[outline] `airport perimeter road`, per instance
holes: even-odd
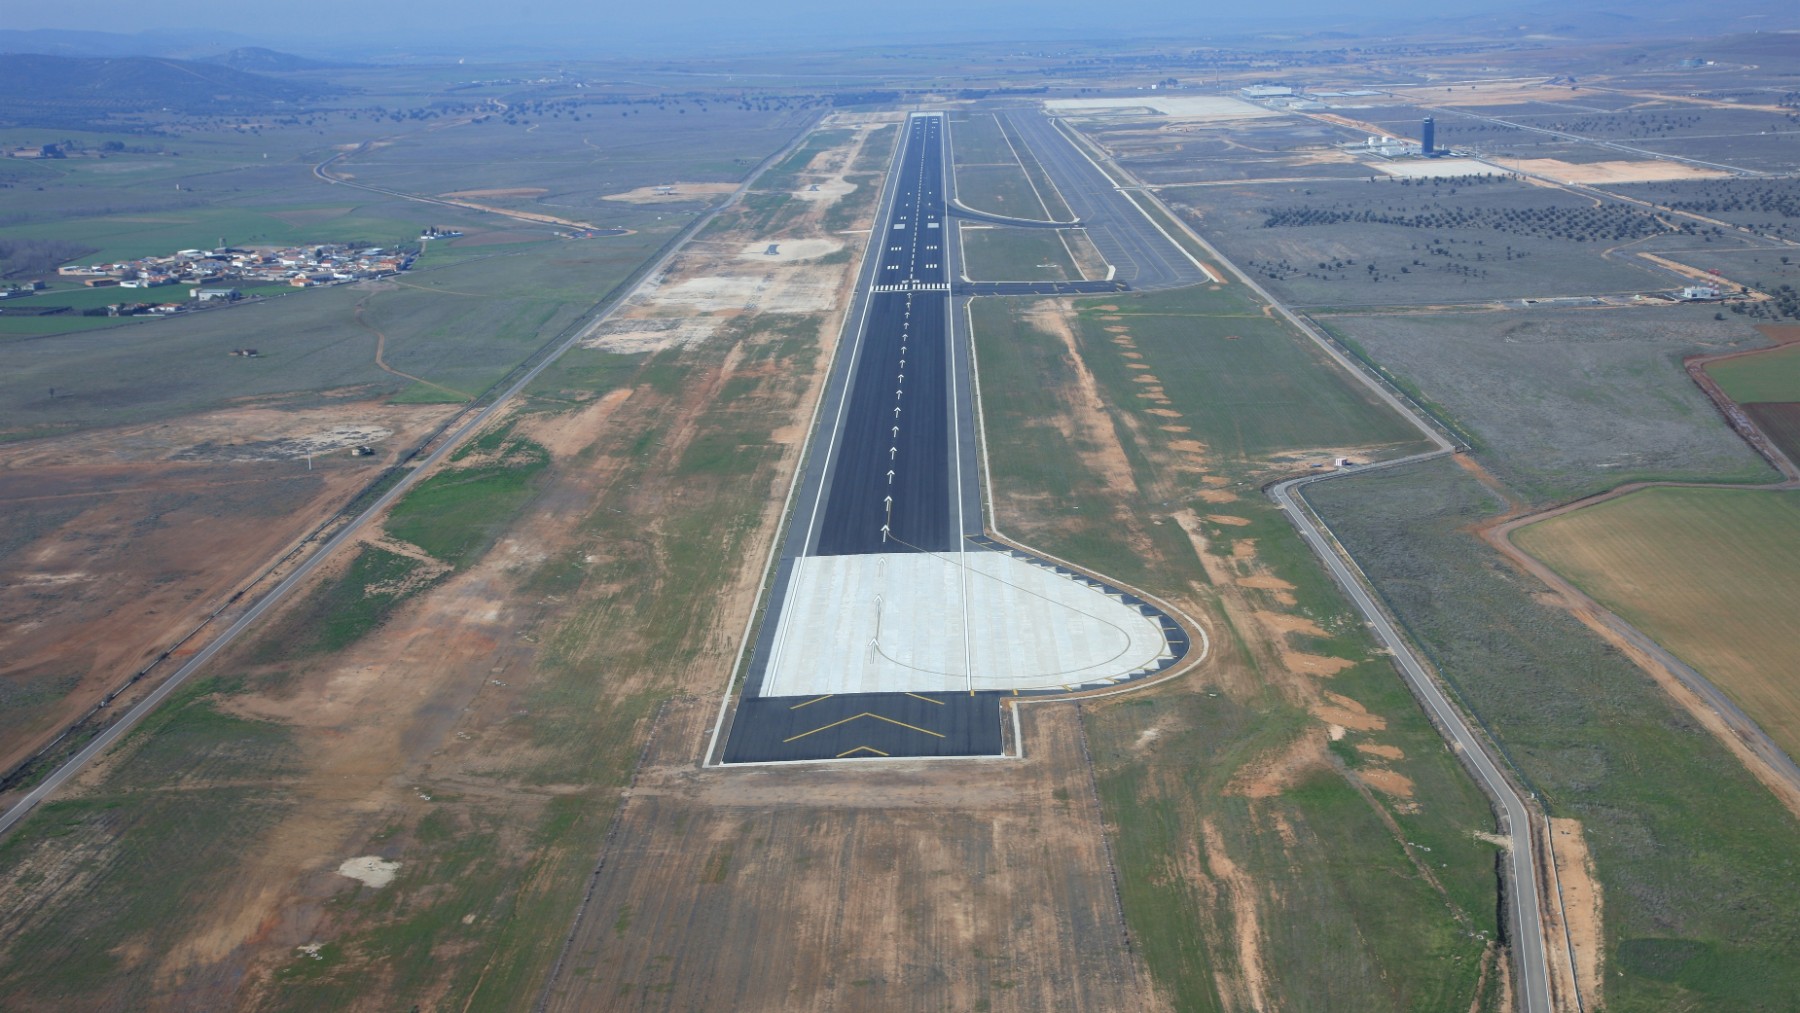
[[[945,129],[942,115],[911,116],[890,195],[870,242],[874,268],[866,277],[863,309],[853,341],[846,383],[835,413],[827,419],[829,437],[817,446],[825,455],[819,485],[802,507],[805,555],[839,555],[915,551],[957,551],[962,533],[953,487],[958,467],[951,440],[953,367],[950,333],[950,261],[945,190]]]
[[[154,690],[0,816],[0,836],[7,832],[34,808],[125,735],[214,656],[292,592],[338,548],[355,538],[363,527],[413,487],[442,458],[453,451],[579,341],[590,325],[607,319],[643,281],[661,273],[687,243],[723,210],[734,206],[767,168],[789,155],[811,132],[816,120],[801,129],[787,145],[763,161],[730,196],[716,208],[695,218],[687,230],[638,276],[640,281],[598,312],[571,328],[570,336],[502,392],[487,406],[445,438],[436,450],[416,463],[394,486],[348,524]]]
[[[1202,267],[1159,228],[1118,184],[1080,150],[1048,117],[1036,110],[1015,109],[1003,114],[1018,131],[1032,154],[1051,176],[1072,213],[1079,219],[1102,256],[1117,269],[1115,278],[1138,290],[1174,288],[1213,280]]]
[[[1385,403],[1408,419],[1439,448],[1435,451],[1347,471],[1301,477],[1273,485],[1268,491],[1392,655],[1398,668],[1412,692],[1500,809],[1500,830],[1508,839],[1509,884],[1515,958],[1518,969],[1518,1008],[1525,1013],[1552,1013],[1548,968],[1531,809],[1500,770],[1484,741],[1477,737],[1382,611],[1363,575],[1339,553],[1323,525],[1305,505],[1302,490],[1310,484],[1433,459],[1453,452],[1455,445],[1417,411],[1362,370],[1315,329],[1224,256],[1202,237],[1196,237],[1203,249],[1238,280],[1316,344]]]
[[[1271,488],[1270,493],[1363,616],[1383,646],[1392,651],[1395,663],[1420,702],[1499,805],[1501,816],[1500,830],[1509,840],[1510,885],[1514,924],[1513,941],[1520,975],[1519,1008],[1526,1013],[1551,1013],[1548,975],[1530,810],[1490,757],[1485,748],[1422,665],[1405,639],[1395,630],[1356,572],[1352,571],[1301,500],[1300,490],[1306,485],[1337,476],[1312,476],[1283,482]],[[1375,466],[1387,468],[1443,455],[1441,451]]]

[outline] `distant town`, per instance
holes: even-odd
[[[91,288],[156,289],[181,285],[192,286],[185,298],[127,300],[82,311],[90,315],[168,315],[207,305],[235,302],[244,295],[232,282],[266,286],[280,284],[299,289],[393,276],[411,268],[417,252],[352,243],[331,243],[280,247],[218,247],[210,250],[192,249],[116,262],[62,265],[56,276]],[[45,283],[37,281],[14,285],[0,292],[0,300],[45,294]],[[42,305],[35,315],[70,312],[73,308]],[[420,238],[445,238],[453,234],[433,229]]]

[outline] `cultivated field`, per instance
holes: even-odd
[[[1517,530],[1514,541],[1718,684],[1791,755],[1800,755],[1800,697],[1791,674],[1800,670],[1800,646],[1790,634],[1792,617],[1800,604],[1794,574],[1800,571],[1800,501],[1794,494],[1744,490],[1659,488],[1640,491]]]
[[[1705,370],[1728,396],[1741,404],[1759,402],[1800,402],[1800,344],[1790,344],[1774,350],[1708,364]]]

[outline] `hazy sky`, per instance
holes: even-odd
[[[710,47],[735,41],[825,38],[874,44],[938,33],[949,42],[960,32],[984,37],[1053,38],[1083,33],[1135,36],[1175,27],[1185,34],[1213,27],[1240,32],[1258,22],[1303,19],[1320,27],[1367,15],[1371,7],[1348,5],[1339,0],[1270,0],[1252,5],[1166,0],[1038,0],[1034,2],[970,3],[965,0],[909,0],[903,3],[862,4],[843,0],[653,0],[643,3],[526,0],[497,4],[487,0],[439,0],[428,5],[370,3],[365,0],[314,0],[293,4],[210,4],[198,18],[171,17],[169,9],[135,0],[90,0],[79,5],[32,4],[9,10],[4,28],[55,28],[128,32],[156,29],[229,32],[249,36],[267,44],[304,51],[320,41],[363,48],[415,44],[439,45],[453,37],[583,42],[608,51],[651,40],[661,48],[687,40]],[[1495,0],[1387,0],[1376,6],[1380,15],[1410,17],[1504,7]]]

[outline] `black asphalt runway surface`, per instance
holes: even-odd
[[[908,551],[954,551],[961,533],[952,488],[956,473],[951,446],[953,362],[950,345],[948,224],[945,208],[945,146],[943,117],[914,117],[900,158],[893,200],[872,244],[877,263],[856,348],[854,367],[827,468],[825,492],[809,525],[816,532],[809,555],[842,555]]]
[[[999,692],[966,693],[874,693],[831,695],[816,697],[746,697],[740,701],[723,761],[730,763],[893,757],[1002,756]]]

